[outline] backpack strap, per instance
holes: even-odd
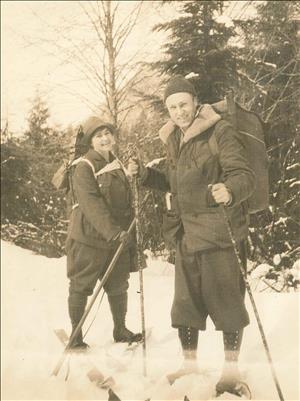
[[[230,124],[225,120],[222,119],[216,123],[214,130],[208,140],[208,144],[209,148],[210,151],[213,156],[217,155],[219,153],[219,149],[217,141],[216,136],[219,131],[224,130],[222,129]]]
[[[71,162],[70,167],[77,166],[80,162],[84,162],[88,164],[91,168],[95,179],[97,179],[97,178],[94,165],[87,159],[83,157],[79,157]],[[69,177],[70,181],[70,185],[72,197],[72,201],[73,205],[72,206],[72,211],[80,205],[76,202],[75,201],[75,195],[73,187],[72,178],[71,176]]]
[[[218,146],[214,130],[210,137],[208,141],[208,143],[209,149],[212,155],[214,156],[218,154]]]
[[[92,170],[95,179],[98,185],[97,178],[97,177],[107,172],[113,171],[118,169],[122,169],[122,165],[119,159],[114,159],[114,161],[108,164],[104,167],[98,171],[96,172],[95,168],[91,161],[84,157],[80,157],[72,162],[71,166],[75,166],[80,162],[84,162],[88,164]],[[71,181],[72,194],[74,200],[75,198],[72,182]],[[74,206],[73,204],[72,209],[75,209],[78,205],[79,204],[74,202]]]
[[[78,162],[72,164],[75,165],[82,161],[88,164],[91,168],[94,176],[96,177],[95,167],[94,166],[91,161],[83,157],[81,157],[75,161],[77,161]]]

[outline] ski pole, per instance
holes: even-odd
[[[146,338],[145,321],[144,300],[143,277],[143,269],[141,255],[141,232],[140,228],[139,209],[139,195],[137,178],[135,176],[133,180],[134,198],[134,207],[136,226],[137,255],[139,272],[140,294],[141,321],[142,326],[143,348],[143,372],[145,377],[147,375],[146,358]]]
[[[246,271],[244,270],[242,262],[240,257],[238,248],[233,232],[227,213],[224,206],[221,203],[220,207],[222,211],[229,235],[231,240],[241,273],[243,277],[248,294],[254,311],[255,316],[266,353],[270,367],[272,375],[278,394],[280,400],[284,401],[284,397],[276,374],[271,355],[264,330],[255,302],[248,280]]]
[[[125,245],[125,241],[121,242],[116,251],[103,277],[93,295],[83,315],[76,328],[72,334],[70,338],[68,343],[65,348],[62,355],[54,369],[51,375],[57,376],[62,366],[67,355],[67,351],[70,349],[73,342],[83,325],[88,315],[100,292],[108,278],[116,263],[119,257],[122,252]],[[127,231],[128,235],[131,233],[136,223],[134,218]]]

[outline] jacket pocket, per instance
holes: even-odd
[[[163,234],[165,242],[167,247],[171,249],[176,247],[176,244],[178,240],[182,237],[183,231],[183,227],[181,219],[177,214],[171,211],[169,211],[163,215]]]

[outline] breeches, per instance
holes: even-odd
[[[107,249],[99,249],[85,245],[74,240],[71,240],[67,249],[67,275],[70,280],[69,294],[72,298],[77,295],[78,297],[83,299],[92,294],[98,280],[101,280],[114,254],[115,250]],[[119,295],[126,292],[128,288],[128,283],[130,267],[130,256],[128,250],[125,249],[119,258],[104,285],[104,289],[108,295]]]
[[[225,248],[220,248],[190,253],[185,246],[184,242],[180,241],[177,246],[175,269],[175,294],[171,313],[172,321],[172,326],[176,328],[183,326],[193,327],[202,330],[206,330],[206,324],[207,316],[210,316],[215,326],[216,330],[231,332],[238,330],[249,324],[249,318],[244,303],[245,285],[233,247]],[[243,242],[239,244],[240,255],[245,269],[246,263],[246,244]]]

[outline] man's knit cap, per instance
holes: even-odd
[[[170,79],[165,89],[164,96],[164,103],[170,95],[177,93],[182,92],[190,93],[191,95],[196,96],[196,92],[194,87],[191,82],[187,79],[180,75],[177,75]]]

